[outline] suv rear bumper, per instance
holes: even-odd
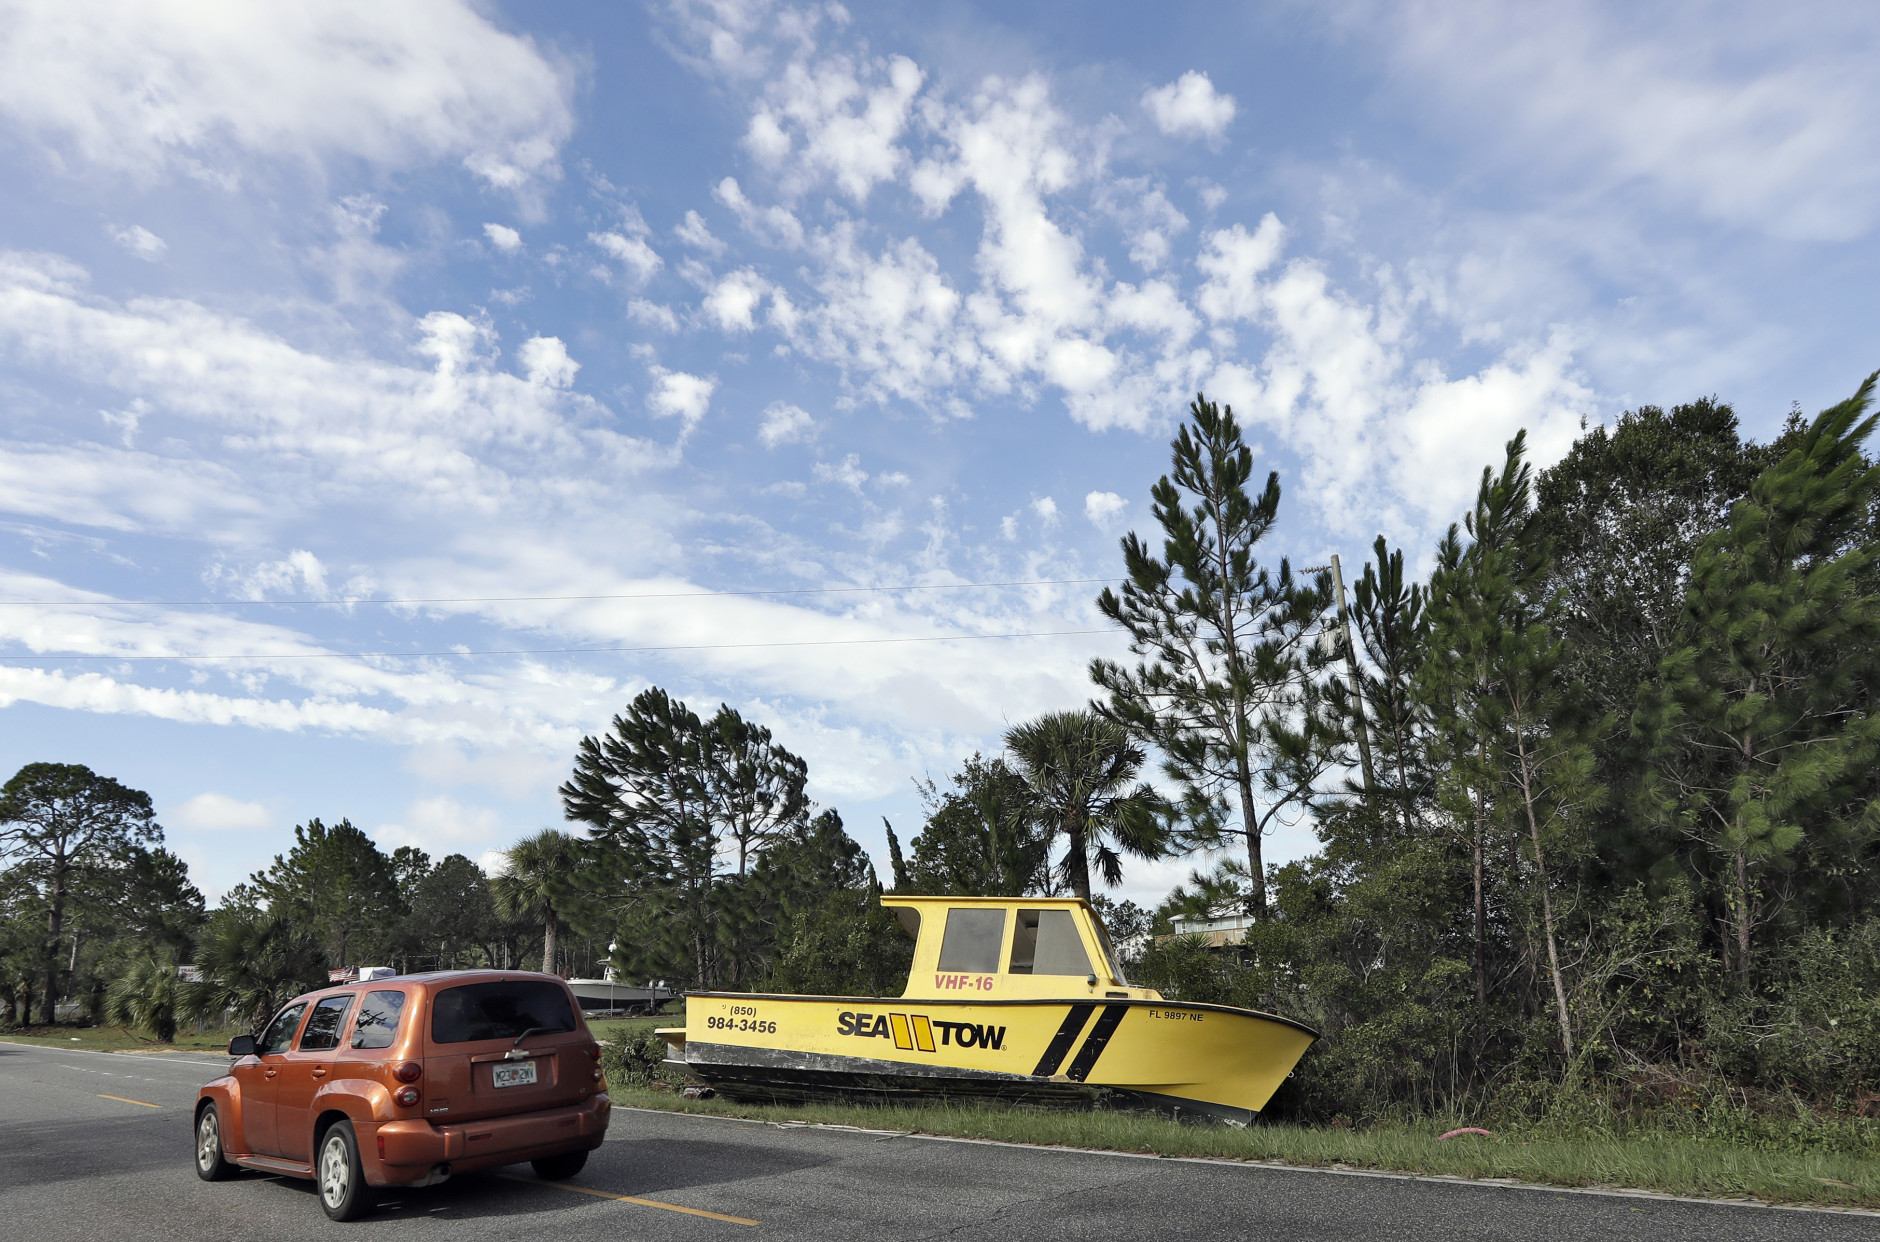
[[[454,1173],[525,1161],[569,1151],[591,1149],[603,1142],[612,1106],[607,1095],[598,1093],[579,1104],[535,1112],[440,1125],[420,1119],[385,1122],[360,1135],[361,1156],[368,1183],[377,1186],[401,1186],[430,1177],[437,1165],[448,1163]]]

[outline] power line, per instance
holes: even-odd
[[[1090,578],[1082,579],[837,587],[825,588],[795,588],[647,593],[388,598],[380,597],[237,600],[0,600],[0,606],[67,607],[270,607],[294,605],[367,605],[380,606],[514,602],[571,602],[816,595],[1026,587],[1032,586],[1113,584],[1123,579]]]
[[[307,652],[279,653],[132,655],[82,654],[56,655],[0,654],[0,661],[199,661],[236,660],[460,658],[546,654],[620,654],[718,650],[866,645],[1079,636],[1109,633],[1107,629],[871,638],[699,644],[635,647],[581,647],[410,652]]]

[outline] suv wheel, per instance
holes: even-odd
[[[226,1158],[223,1151],[217,1106],[211,1101],[199,1111],[196,1127],[195,1169],[199,1178],[208,1181],[224,1180],[233,1175],[235,1168]]]
[[[583,1149],[534,1160],[531,1165],[539,1178],[548,1181],[560,1181],[574,1177],[583,1169],[588,1158],[588,1151]]]
[[[338,1121],[328,1128],[321,1138],[315,1168],[316,1182],[323,1210],[328,1217],[336,1221],[352,1220],[364,1214],[368,1206],[368,1194],[352,1125],[346,1121]]]

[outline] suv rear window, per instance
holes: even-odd
[[[518,980],[470,984],[447,989],[437,994],[432,1005],[431,1039],[437,1044],[499,1039],[514,1039],[531,1030],[569,1031],[577,1028],[565,989],[545,981]]]
[[[374,991],[367,994],[357,1017],[351,1046],[356,1049],[377,1049],[391,1047],[407,997],[402,991]]]

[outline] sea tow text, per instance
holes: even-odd
[[[887,1038],[902,1050],[936,1051],[936,1045],[1002,1051],[1007,1027],[985,1024],[931,1019],[928,1015],[894,1013],[884,1014],[844,1011],[838,1015],[837,1033],[845,1036]]]

